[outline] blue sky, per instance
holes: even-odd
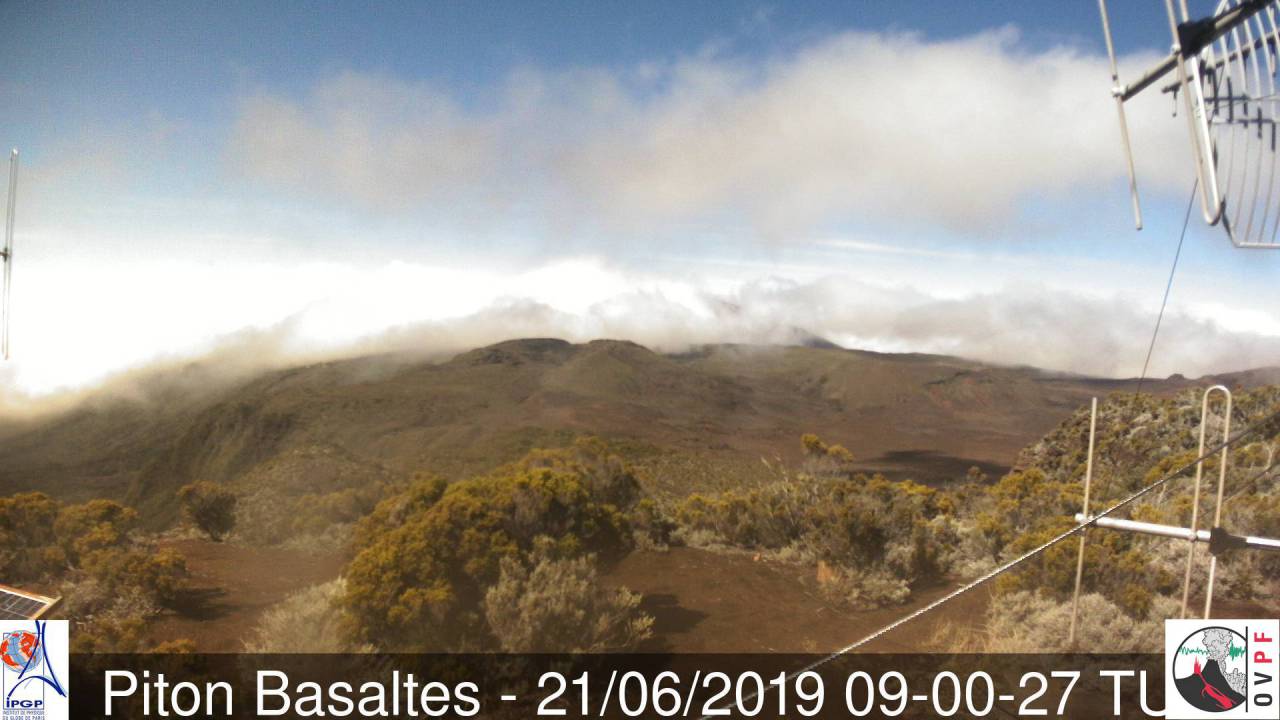
[[[1095,2],[922,2],[905,16],[897,2],[145,3],[0,3],[0,141],[23,151],[13,360],[0,375],[10,392],[39,394],[88,385],[140,365],[188,358],[249,342],[278,361],[408,346],[444,351],[517,334],[625,335],[661,348],[702,341],[778,341],[795,325],[862,348],[950,352],[988,360],[1111,375],[1136,373],[1164,283],[1192,174],[1181,126],[1159,97],[1132,109],[1148,229],[1132,232]],[[1232,251],[1218,230],[1193,224],[1156,373],[1207,371],[1275,363],[1280,341],[1272,256]],[[1119,53],[1129,75],[1167,48],[1162,2],[1112,2]]]

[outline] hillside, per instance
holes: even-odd
[[[153,379],[140,396],[92,398],[72,410],[36,420],[0,420],[0,475],[5,493],[37,488],[64,499],[119,498],[139,508],[153,525],[173,517],[173,490],[192,480],[205,479],[288,496],[325,494],[399,481],[423,469],[454,479],[515,458],[534,446],[551,446],[581,434],[598,434],[643,470],[653,490],[687,491],[729,477],[745,483],[765,470],[759,459],[795,459],[800,434],[813,431],[852,450],[861,468],[936,483],[958,478],[975,465],[994,476],[1013,464],[1021,449],[1048,432],[1092,395],[1132,388],[1133,382],[1089,379],[1026,368],[998,367],[944,356],[883,354],[828,347],[711,346],[668,356],[625,341],[598,341],[577,345],[554,339],[524,339],[479,348],[438,363],[404,356],[373,356],[274,371],[219,385],[197,366]],[[1253,386],[1280,377],[1276,370],[1262,370],[1225,380]],[[1194,384],[1179,377],[1146,385],[1157,393],[1172,392]]]

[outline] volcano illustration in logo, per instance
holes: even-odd
[[[6,670],[21,673],[29,667],[38,666],[42,658],[42,651],[39,638],[36,633],[28,631],[16,631],[4,634],[0,642],[0,658],[3,662]]]
[[[1246,678],[1244,669],[1247,640],[1237,632],[1223,627],[1208,627],[1194,632],[1183,641],[1174,657],[1173,673],[1179,694],[1192,706],[1207,712],[1226,712],[1245,702]]]

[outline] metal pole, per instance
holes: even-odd
[[[1120,84],[1117,63],[1109,23],[1109,18],[1105,0],[1098,0],[1106,47],[1108,52],[1113,90],[1112,91],[1117,110],[1122,142],[1125,154],[1130,185],[1131,201],[1137,230],[1141,230],[1143,226],[1134,159],[1132,152],[1124,105],[1123,91]]]
[[[1220,528],[1224,501],[1224,493],[1226,474],[1229,455],[1229,448],[1224,445],[1220,458],[1219,479],[1213,528]],[[1211,555],[1206,592],[1204,618],[1209,620],[1212,604],[1216,570],[1217,555]],[[1229,437],[1232,408],[1232,398],[1229,390],[1224,387],[1223,390],[1226,394],[1226,406],[1224,424],[1224,437]]]
[[[1184,577],[1184,588],[1182,598],[1181,609],[1179,617],[1186,618],[1189,600],[1190,582],[1196,546],[1194,536],[1199,531],[1199,510],[1203,471],[1203,459],[1197,465],[1193,490],[1192,518],[1190,530],[1192,537],[1189,541],[1189,545]],[[1202,420],[1199,433],[1199,446],[1198,457],[1203,458],[1208,417],[1208,405],[1210,397],[1215,390],[1219,390],[1226,395],[1229,415],[1231,400],[1230,390],[1223,386],[1219,385],[1206,390],[1202,399]]]
[[[1176,539],[1188,539],[1202,543],[1208,543],[1212,546],[1214,535],[1210,530],[1198,530],[1193,537],[1189,528],[1110,517],[1091,518],[1079,513],[1074,517],[1077,523],[1091,522],[1096,527]],[[1223,532],[1220,537],[1226,545],[1226,549],[1248,549],[1280,552],[1280,539],[1269,538],[1257,536],[1238,536]]]
[[[1074,647],[1076,632],[1079,602],[1085,553],[1087,528],[1081,530],[1070,624],[1069,629],[1068,647]],[[1097,407],[1097,398],[1093,397],[1091,403],[1091,411],[1090,428],[1083,498],[1083,513],[1084,517],[1089,517],[1089,506],[1096,427]]]
[[[4,285],[0,302],[3,306],[0,311],[0,352],[5,360],[9,360],[9,331],[11,284],[11,273],[13,261],[13,238],[14,232],[19,154],[16,148],[11,151],[7,209],[4,247],[2,252],[4,263],[3,281]]]
[[[1201,193],[1202,213],[1206,224],[1215,225],[1220,219],[1222,206],[1212,154],[1213,145],[1204,113],[1202,91],[1200,80],[1198,55],[1186,52],[1183,47],[1176,11],[1172,0],[1166,0],[1167,13],[1173,43],[1172,54],[1186,60],[1176,62],[1174,68],[1177,72],[1178,82],[1183,89],[1188,129],[1192,142],[1197,178]],[[1191,64],[1191,79],[1188,75],[1186,64]]]

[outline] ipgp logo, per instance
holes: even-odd
[[[1265,718],[1272,720],[1280,716],[1280,639],[1280,620],[1224,620],[1166,620],[1166,717],[1175,720],[1209,718]]]
[[[24,620],[20,621],[0,621],[0,701],[0,720],[65,720],[70,716],[66,685],[68,626],[67,621]]]

